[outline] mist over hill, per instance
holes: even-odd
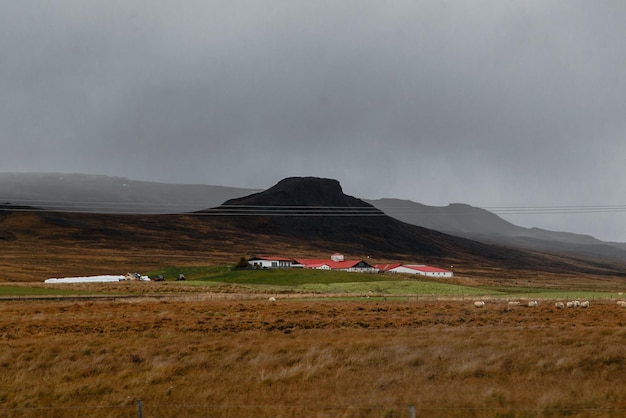
[[[407,200],[395,199],[366,200],[390,216],[407,223],[486,243],[544,251],[576,253],[594,256],[617,258],[626,257],[626,244],[605,242],[588,235],[553,231],[537,228],[526,228],[515,225],[486,210],[465,204],[456,203],[443,207],[429,206]]]
[[[464,235],[492,237],[525,237],[572,243],[593,244],[602,242],[588,235],[552,231],[536,228],[526,228],[515,225],[503,219],[497,215],[484,209],[461,203],[454,203],[444,207],[429,206],[407,200],[395,199],[380,199],[376,200],[365,200],[389,215],[405,222],[457,235]]]
[[[196,184],[172,184],[133,180],[126,178],[101,175],[70,173],[0,173],[0,203],[10,203],[16,205],[25,205],[48,209],[106,213],[178,213],[194,211],[218,205],[229,199],[246,195],[259,191],[252,189]]]

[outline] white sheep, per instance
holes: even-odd
[[[617,302],[618,306],[622,307],[626,307],[626,301],[622,300],[618,300]]]
[[[584,301],[580,303],[580,307],[583,308],[588,308],[589,306],[589,301]]]
[[[556,302],[555,304],[555,308],[560,309],[564,309],[565,305],[561,302]]]
[[[528,307],[536,307],[538,306],[538,302],[536,300],[534,301],[529,301],[528,303]]]
[[[270,297],[269,300],[269,302],[275,302],[276,300],[276,298],[274,297]]]
[[[509,301],[508,304],[510,306],[516,306],[520,305],[520,302],[518,301]]]
[[[576,300],[574,302],[573,300],[574,306],[575,307],[579,307],[580,305],[580,301]]]
[[[485,303],[484,301],[480,300],[479,301],[475,301],[474,304],[474,305],[476,308],[480,308],[484,307]]]
[[[568,301],[566,304],[567,307],[570,308],[575,307],[574,301]]]

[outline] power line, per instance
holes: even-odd
[[[37,202],[38,207],[23,205],[24,201],[20,201],[17,207],[10,204],[0,207],[0,211],[48,212],[67,213],[73,213],[77,212],[86,213],[127,214],[180,214],[192,216],[384,216],[383,212],[376,208],[371,206],[356,207],[336,206],[275,205],[223,205],[213,208],[199,209],[200,205],[188,206],[195,212],[187,212],[182,205],[158,205],[135,203],[130,205],[114,202],[98,202],[100,205],[93,205],[89,202],[57,201]],[[175,208],[179,211],[161,211],[162,207]]]
[[[412,207],[400,206],[374,206],[352,207],[341,206],[271,205],[222,205],[211,208],[203,208],[202,204],[181,203],[123,202],[97,201],[79,201],[65,200],[43,201],[22,199],[13,203],[6,203],[0,206],[0,211],[46,212],[71,213],[136,214],[181,214],[193,216],[354,216],[435,215],[453,213],[465,213],[471,210],[478,210],[482,209],[498,215],[528,215],[618,213],[626,212],[626,205],[569,205],[547,206],[488,206],[480,207],[472,206],[453,208],[447,207],[425,206]]]
[[[118,210],[114,211],[92,210],[63,209],[17,208],[12,208],[2,207],[0,211],[59,213],[73,213],[96,214],[121,215],[152,215],[156,216],[161,215],[208,216],[318,216],[375,216],[379,217],[386,216],[383,212],[375,209],[371,210],[349,209],[313,209],[309,210],[279,209],[256,210],[236,209],[210,209],[199,212],[188,212],[160,213],[140,211],[128,211]]]
[[[492,213],[499,214],[565,214],[588,213],[613,213],[626,212],[626,205],[598,205],[594,206],[489,206],[479,207],[471,206],[468,208],[462,207],[458,208],[440,207],[424,207],[408,208],[404,206],[383,206],[379,208],[389,214],[402,215],[419,214],[424,215],[431,214],[466,213],[472,210],[478,210],[483,209]]]

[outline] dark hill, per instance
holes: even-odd
[[[498,265],[513,268],[553,271],[581,271],[580,263],[574,268],[569,261],[528,251],[512,249],[480,242],[405,223],[385,215],[382,211],[359,199],[344,194],[337,180],[310,177],[295,177],[284,179],[270,189],[241,198],[231,199],[219,207],[202,212],[223,215],[231,225],[239,225],[253,235],[266,234],[289,237],[294,240],[304,240],[312,246],[343,251],[347,248],[381,258],[400,257],[419,262],[458,263],[476,263],[493,266]],[[587,271],[595,271],[595,268],[581,267]]]
[[[565,253],[593,257],[613,258],[620,261],[626,258],[626,253],[624,244],[603,242],[589,235],[552,231],[536,228],[526,228],[515,225],[507,221],[495,214],[484,209],[464,204],[451,204],[445,207],[429,206],[410,201],[397,199],[380,199],[366,201],[390,216],[406,223],[490,244],[544,252]]]
[[[337,251],[356,257],[370,256],[377,261],[406,261],[444,266],[453,264],[457,272],[513,276],[515,271],[549,272],[561,275],[587,274],[623,277],[626,266],[621,262],[513,249],[472,240],[401,222],[386,215],[366,202],[344,194],[339,183],[334,180],[309,177],[285,179],[266,191],[227,201],[221,207],[185,214],[109,214],[54,212],[9,205],[0,208],[0,241],[3,251],[3,262],[0,266],[0,280],[10,281],[19,274],[20,280],[38,280],[63,275],[100,274],[104,271],[138,270],[157,266],[232,263],[243,255],[319,256]]]
[[[319,207],[328,208],[365,208],[374,210],[378,213],[382,213],[366,202],[344,194],[340,184],[338,180],[312,177],[290,177],[282,180],[270,189],[244,197],[231,199],[225,202],[223,206],[229,206],[256,205],[269,207],[274,206],[303,206],[311,208]]]

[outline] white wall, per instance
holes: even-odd
[[[434,277],[442,277],[449,278],[453,277],[453,272],[448,271],[440,272],[429,272],[417,270],[415,268],[411,268],[403,266],[401,266],[388,270],[391,272],[397,273],[414,274],[418,274],[423,276]]]
[[[292,267],[291,261],[279,260],[261,260],[256,259],[252,260],[247,261],[252,267],[257,268],[288,268]]]

